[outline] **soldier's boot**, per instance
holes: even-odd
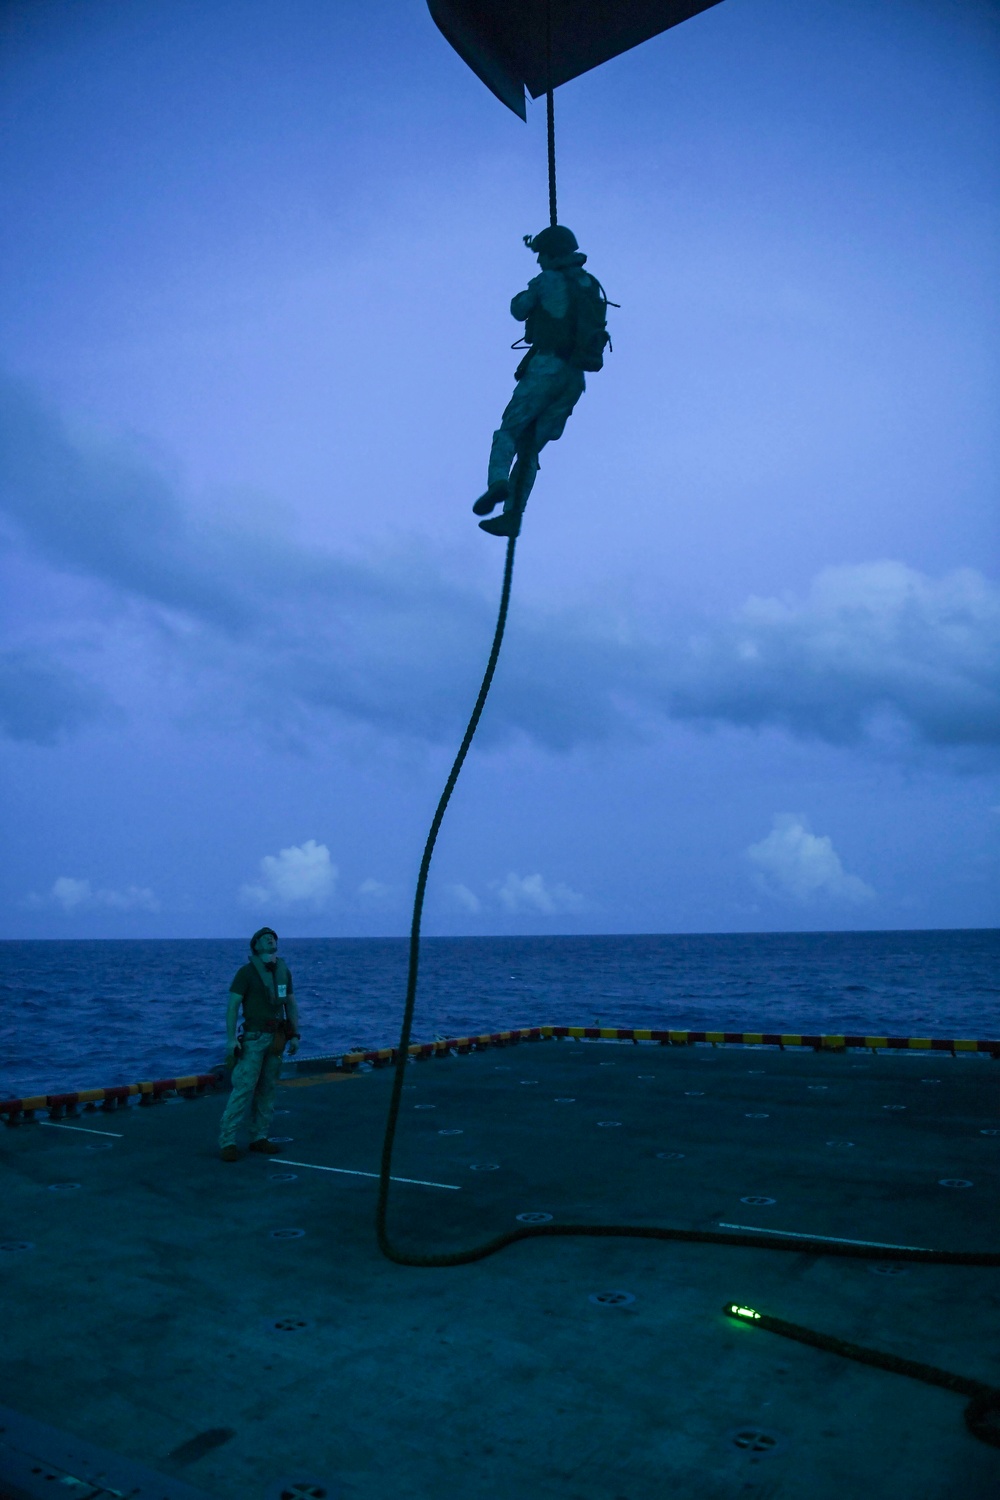
[[[220,1154],[221,1160],[228,1162],[238,1161],[240,1153],[235,1145],[227,1145],[221,1149]]]
[[[488,515],[499,504],[507,500],[509,492],[509,481],[505,479],[500,479],[489,484],[488,489],[473,503],[473,512],[478,515]]]
[[[500,516],[479,522],[479,528],[490,534],[503,537],[517,537],[520,531],[521,513],[520,508],[513,508],[503,512]]]
[[[280,1153],[281,1147],[265,1137],[250,1143],[248,1150],[266,1154],[276,1154]]]

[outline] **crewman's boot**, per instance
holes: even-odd
[[[281,1147],[266,1138],[262,1138],[249,1144],[249,1150],[266,1154],[276,1154],[280,1153]]]
[[[234,1145],[228,1145],[220,1149],[220,1159],[227,1162],[237,1161],[239,1158],[239,1153],[238,1148]]]
[[[479,522],[479,527],[487,533],[498,536],[511,538],[519,536],[521,513],[517,507],[505,511],[499,516]]]
[[[473,504],[474,513],[478,515],[488,515],[497,505],[506,501],[509,493],[509,481],[504,479],[491,482],[486,491]]]

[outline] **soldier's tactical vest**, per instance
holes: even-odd
[[[599,371],[603,366],[604,349],[611,342],[606,327],[608,301],[601,284],[587,272],[563,273],[569,296],[568,312],[563,318],[555,318],[539,304],[532,309],[526,321],[524,340],[532,346],[532,352],[555,354],[576,368],[586,371]]]
[[[284,1005],[290,993],[289,972],[283,959],[278,958],[274,974],[274,992],[267,986],[254,965],[248,965],[250,976],[246,993],[243,1000],[244,1025],[247,1031],[259,1031],[274,1030],[275,1024],[284,1016]],[[282,986],[286,992],[281,995]]]

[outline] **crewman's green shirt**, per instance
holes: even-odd
[[[291,972],[280,958],[274,973],[274,992],[266,985],[253,963],[247,963],[238,970],[230,986],[230,991],[242,997],[245,1027],[248,1032],[270,1029],[266,1023],[274,1023],[284,1017],[286,1001],[292,997],[293,987]]]

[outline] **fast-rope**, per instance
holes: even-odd
[[[418,984],[422,912],[433,853],[443,819],[482,716],[498,662],[508,617],[517,535],[508,539],[499,609],[490,653],[475,705],[434,814],[424,846],[414,897],[410,934],[407,987],[392,1090],[382,1148],[375,1230],[380,1251],[392,1262],[411,1267],[452,1267],[482,1259],[520,1240],[558,1236],[633,1237],[878,1260],[884,1260],[889,1249],[894,1261],[973,1266],[1000,1266],[999,1252],[964,1252],[889,1246],[876,1247],[789,1235],[747,1234],[638,1225],[555,1224],[525,1226],[499,1234],[479,1245],[448,1253],[424,1254],[401,1250],[388,1238],[387,1219],[393,1148],[405,1075]],[[1000,1391],[971,1381],[952,1389],[965,1389],[976,1398],[975,1419],[969,1421],[970,1430],[983,1440],[1000,1447],[1000,1409]],[[556,225],[556,169],[553,90],[546,94],[549,223]],[[871,1362],[942,1385],[941,1371],[872,1352]],[[857,1358],[855,1348],[832,1336],[805,1330],[816,1347]],[[777,1319],[767,1319],[769,1329],[799,1338]],[[517,489],[518,478],[531,470],[528,464],[518,464],[512,479]],[[524,495],[517,495],[518,508],[523,508]]]

